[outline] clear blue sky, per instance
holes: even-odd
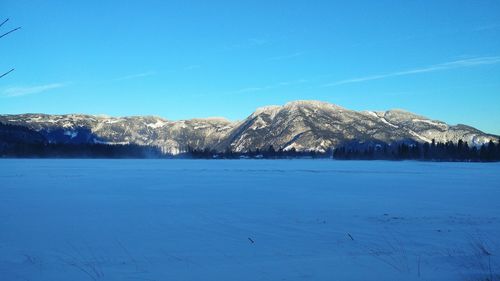
[[[21,24],[22,29],[0,39],[0,72],[15,67],[15,71],[0,80],[0,113],[81,113],[117,115],[156,115],[175,120],[196,117],[222,116],[232,119],[243,119],[257,107],[301,99],[323,100],[356,110],[381,110],[401,108],[454,124],[465,123],[491,133],[500,134],[500,1],[473,0],[469,1],[190,1],[107,1],[1,0],[0,17],[11,19],[0,29],[4,32]]]

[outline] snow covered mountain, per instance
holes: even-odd
[[[437,142],[456,141],[461,139],[472,145],[480,145],[492,139],[496,142],[498,137],[465,125],[451,125],[401,110],[392,110],[381,112],[349,110],[333,104],[316,101],[294,101],[281,106],[269,106],[260,108],[244,120],[235,122],[220,118],[197,119],[173,121],[151,116],[138,117],[115,117],[71,114],[67,115],[26,114],[16,115],[0,115],[0,123],[23,126],[44,136],[49,142],[76,143],[94,143],[151,145],[161,148],[164,153],[176,154],[186,151],[189,147],[199,149],[213,149],[221,152],[228,149],[239,152],[268,148],[272,145],[276,149],[294,149],[298,151],[307,151],[311,150],[322,152],[328,149],[350,143],[363,144],[388,143],[404,141],[415,142],[429,142],[434,138]]]

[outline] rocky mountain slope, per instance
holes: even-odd
[[[312,150],[322,152],[334,147],[347,144],[368,144],[402,142],[430,142],[433,138],[438,142],[465,140],[471,145],[480,145],[492,139],[497,142],[498,137],[465,125],[451,125],[401,110],[392,110],[381,112],[349,110],[333,104],[316,101],[294,101],[281,106],[269,106],[258,109],[245,120],[234,122],[221,118],[197,119],[174,121],[152,116],[142,117],[114,117],[72,114],[68,115],[25,114],[17,115],[0,115],[0,123],[23,126],[41,134],[50,142],[75,143],[98,143],[119,144],[130,143],[160,147],[164,153],[178,154],[191,148],[223,151],[228,149],[239,152],[268,148],[272,145],[276,149],[294,149],[298,151]]]

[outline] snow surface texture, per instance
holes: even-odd
[[[274,280],[465,280],[500,280],[500,164],[494,164],[283,160],[266,161],[143,160],[0,160],[0,280],[16,281],[57,280]]]

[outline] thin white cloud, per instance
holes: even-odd
[[[250,38],[246,40],[239,43],[222,46],[224,51],[228,51],[237,49],[248,48],[257,47],[269,44],[271,41],[268,40],[263,38]]]
[[[54,83],[50,84],[41,85],[33,86],[10,87],[3,90],[1,96],[4,97],[17,97],[35,94],[37,94],[51,90],[60,88],[64,87],[68,84],[66,83]]]
[[[295,53],[281,56],[277,56],[273,57],[267,59],[267,61],[275,61],[291,59],[297,57],[301,56],[305,53],[303,52],[297,52]]]
[[[153,71],[149,71],[149,72],[138,73],[124,76],[113,79],[113,81],[120,81],[133,79],[145,77],[152,76],[156,74],[157,73]]]
[[[260,38],[251,38],[249,39],[248,40],[249,44],[253,46],[258,46],[267,44],[270,42],[266,39]]]
[[[229,92],[229,94],[235,94],[244,93],[255,92],[273,89],[300,84],[308,82],[308,80],[304,79],[296,79],[298,80],[286,81],[277,83],[269,85],[256,87],[248,87],[240,89],[235,91]]]
[[[193,70],[201,68],[201,65],[189,65],[185,67],[184,68],[185,71]]]
[[[500,56],[493,56],[489,57],[480,57],[458,60],[424,67],[390,73],[367,76],[341,80],[326,84],[323,85],[323,87],[328,87],[341,85],[346,84],[357,83],[374,80],[378,80],[387,78],[417,74],[422,73],[426,73],[438,71],[455,69],[486,65],[496,64],[500,63]]]
[[[243,93],[254,92],[263,90],[267,88],[267,86],[265,87],[248,87],[244,88],[231,92],[232,93]]]
[[[496,24],[485,25],[476,27],[473,31],[481,31],[492,30],[499,29],[500,28],[500,24],[498,23],[494,23]]]

